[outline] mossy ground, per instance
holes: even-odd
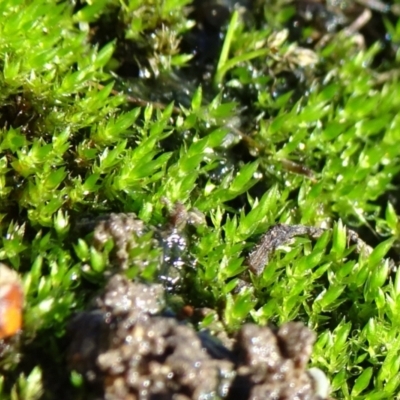
[[[248,319],[261,324],[301,320],[319,335],[311,362],[330,376],[333,397],[349,399],[394,399],[400,391],[400,273],[390,268],[386,256],[399,260],[400,95],[399,62],[400,23],[396,16],[396,4],[387,7],[384,14],[373,10],[371,20],[353,31],[352,24],[368,7],[346,2],[350,12],[320,3],[325,20],[306,20],[298,2],[241,1],[234,13],[230,2],[174,0],[96,0],[89,2],[4,0],[0,2],[0,258],[20,273],[26,295],[23,332],[14,351],[1,361],[0,398],[17,400],[85,398],[81,377],[68,372],[65,361],[66,325],[73,312],[83,309],[103,283],[108,264],[108,251],[100,252],[91,247],[91,236],[80,235],[76,228],[81,220],[112,212],[134,212],[149,226],[158,227],[167,224],[166,204],[183,203],[187,209],[198,208],[208,222],[191,231],[187,259],[195,260],[195,268],[187,268],[192,291],[180,293],[184,302],[216,309],[223,327],[230,333]],[[245,257],[263,232],[279,222],[333,228],[316,241],[301,236],[278,250],[260,276],[251,276],[252,285],[236,290],[240,275],[246,268]],[[347,243],[345,226],[356,230],[375,250],[369,255],[359,254]],[[132,254],[130,277],[138,273],[134,260],[157,259],[157,250],[143,242]],[[148,280],[154,270],[154,261],[141,274]],[[210,317],[199,324],[204,327],[214,323]]]

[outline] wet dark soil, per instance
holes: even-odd
[[[79,313],[72,321],[69,328],[70,344],[68,352],[68,361],[71,368],[81,373],[92,386],[94,392],[90,398],[113,400],[139,399],[148,400],[178,398],[184,400],[204,398],[236,400],[277,399],[293,399],[322,400],[328,397],[327,381],[321,372],[307,371],[306,367],[311,353],[315,335],[300,323],[288,323],[277,329],[246,324],[235,335],[233,347],[229,349],[205,331],[197,332],[187,323],[178,321],[164,306],[162,285],[133,283],[116,274],[108,283],[103,293],[95,299],[91,310]]]

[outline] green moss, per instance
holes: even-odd
[[[318,337],[311,362],[326,372],[332,382],[333,397],[351,399],[394,398],[399,390],[399,347],[400,273],[392,270],[387,254],[397,258],[400,235],[398,189],[400,167],[399,82],[386,72],[398,68],[396,54],[379,64],[380,48],[377,43],[360,50],[353,35],[336,34],[322,46],[306,49],[289,39],[284,26],[296,10],[278,2],[262,13],[258,2],[249,23],[238,11],[227,24],[225,42],[214,62],[215,69],[208,78],[196,78],[197,91],[185,93],[189,106],[139,101],[113,90],[133,83],[116,76],[121,65],[135,65],[142,85],[149,85],[146,75],[156,79],[175,74],[190,81],[198,65],[181,50],[181,41],[195,24],[187,0],[151,1],[94,1],[75,9],[69,2],[5,0],[0,3],[0,259],[20,272],[26,296],[23,333],[20,342],[20,363],[1,360],[0,398],[29,400],[51,398],[62,388],[73,398],[85,398],[80,376],[67,372],[64,356],[66,326],[72,313],[82,309],[101,286],[110,263],[111,245],[99,250],[93,246],[91,236],[76,229],[81,219],[111,212],[134,212],[151,228],[168,224],[165,203],[182,202],[187,209],[198,208],[209,222],[191,230],[188,254],[197,263],[184,275],[192,290],[180,294],[184,302],[216,309],[224,327],[230,333],[249,318],[261,324],[300,320],[316,331]],[[277,223],[330,227],[318,240],[300,236],[277,249],[260,275],[247,275],[250,285],[237,289],[248,268],[244,259],[262,233]],[[132,253],[128,275],[153,278],[160,251],[153,243],[151,230]],[[355,228],[375,248],[370,254],[350,246],[345,226]],[[150,257],[150,268],[143,272],[133,266]],[[292,86],[282,77],[287,74],[298,78]],[[385,23],[395,38],[398,24]],[[206,319],[201,326],[216,322]]]

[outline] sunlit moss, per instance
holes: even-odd
[[[73,312],[83,309],[106,279],[113,243],[99,250],[93,246],[92,229],[80,229],[83,222],[111,212],[135,213],[150,228],[131,256],[127,275],[151,279],[155,270],[140,271],[137,265],[156,264],[161,251],[155,244],[170,222],[169,213],[177,201],[202,213],[206,222],[187,229],[187,259],[194,262],[186,268],[178,302],[216,309],[215,319],[202,321],[199,326],[222,329],[230,333],[248,319],[261,324],[300,320],[316,331],[318,337],[312,358],[313,364],[328,373],[335,398],[394,398],[399,389],[398,326],[400,275],[385,256],[398,257],[399,231],[398,179],[400,166],[399,86],[396,77],[397,60],[383,52],[378,44],[361,47],[358,36],[338,31],[306,49],[307,38],[313,36],[306,28],[295,43],[286,23],[296,14],[296,6],[276,2],[265,10],[262,2],[254,2],[254,9],[239,8],[233,19],[216,23],[215,56],[202,59],[201,49],[189,48],[205,33],[206,17],[197,15],[195,5],[186,0],[150,1],[94,1],[75,6],[70,2],[4,0],[0,2],[0,225],[0,259],[19,271],[26,295],[24,331],[14,352],[23,351],[22,362],[16,365],[0,361],[4,377],[0,379],[0,397],[29,400],[54,396],[62,385],[76,399],[86,397],[78,376],[69,377],[64,358],[66,326]],[[278,249],[258,276],[247,273],[246,257],[261,235],[277,223],[310,225],[327,229],[320,238],[298,237]],[[346,226],[357,230],[375,250],[365,254],[350,246]],[[394,34],[397,27],[385,24]]]

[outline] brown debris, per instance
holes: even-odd
[[[273,253],[277,250],[277,248],[290,242],[295,236],[307,236],[313,239],[317,239],[328,230],[326,229],[302,225],[293,225],[277,224],[269,229],[261,238],[250,253],[246,259],[246,263],[250,271],[256,275],[260,275],[263,271]],[[347,239],[349,245],[355,245],[355,251],[360,254],[370,255],[373,250],[373,248],[360,239],[357,233],[347,228]],[[395,268],[394,262],[390,259],[389,262],[391,268]]]
[[[129,251],[136,246],[136,238],[144,233],[144,223],[136,217],[136,214],[132,213],[111,213],[98,221],[94,230],[94,246],[101,249],[108,240],[112,239],[115,245],[115,253],[116,263],[123,269],[128,268]]]
[[[233,350],[228,349],[206,332],[196,332],[191,326],[178,321],[172,313],[164,310],[163,291],[160,285],[149,285],[131,282],[118,274],[110,279],[103,294],[96,299],[92,310],[78,314],[71,323],[69,328],[71,341],[68,353],[68,361],[71,368],[81,373],[98,391],[96,399],[113,400],[144,400],[175,399],[186,400],[203,398],[236,400],[277,399],[321,400],[328,397],[326,379],[318,383],[306,369],[315,335],[300,323],[288,323],[276,331],[268,327],[259,327],[253,324],[245,324],[236,335]]]
[[[320,228],[311,227],[299,225],[292,225],[277,224],[269,229],[261,238],[260,240],[246,259],[246,263],[252,272],[257,275],[261,274],[270,257],[277,248],[287,243],[296,236],[306,235],[316,239],[324,233],[324,230]]]

